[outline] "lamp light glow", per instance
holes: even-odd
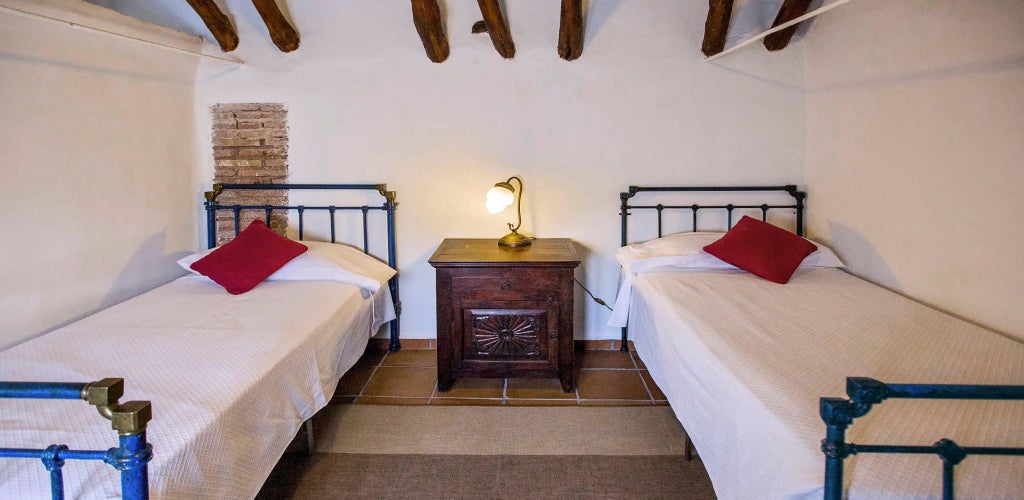
[[[486,197],[487,210],[491,214],[497,214],[501,212],[511,205],[515,199],[514,192],[508,187],[496,185],[487,192]]]

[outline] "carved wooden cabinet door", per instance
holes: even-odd
[[[462,322],[455,336],[461,339],[457,356],[463,368],[469,368],[476,364],[484,365],[489,362],[495,361],[528,367],[557,369],[558,309],[556,303],[544,301],[466,301],[461,303]]]

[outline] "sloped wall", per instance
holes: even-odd
[[[859,0],[819,18],[804,40],[806,96],[805,161],[811,232],[831,243],[857,274],[938,307],[1003,332],[1024,339],[1024,308],[1019,304],[1024,288],[1024,224],[1020,220],[1024,207],[1024,3],[1013,0],[966,2],[951,0]]]
[[[123,300],[183,274],[173,261],[196,247],[196,207],[199,202],[192,177],[195,136],[193,111],[196,58],[0,11],[0,95],[4,104],[0,119],[0,212],[5,213],[4,234],[0,244],[0,349]],[[142,23],[84,3],[59,0],[4,1],[4,4],[56,13],[72,3],[71,14],[83,24],[99,25],[170,43],[198,45],[198,40]]]

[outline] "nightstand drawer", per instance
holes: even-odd
[[[556,270],[548,270],[494,269],[489,270],[477,270],[473,275],[465,276],[453,276],[452,281],[453,289],[461,292],[516,293],[538,291],[558,291],[561,284],[560,273]]]

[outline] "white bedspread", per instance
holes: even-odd
[[[719,496],[726,499],[781,498],[821,498],[825,459],[819,447],[826,429],[818,414],[819,396],[845,397],[845,377],[863,376],[898,383],[1024,384],[1024,345],[916,303],[836,269],[800,269],[788,285],[778,285],[742,272],[661,272],[637,276],[629,328],[637,350],[698,449]],[[1024,402],[888,400],[851,425],[847,441],[866,444],[931,444],[945,436],[964,446],[1024,446]],[[888,455],[860,455],[846,459],[846,484],[851,498],[941,498],[941,460],[936,456]],[[1024,457],[969,457],[956,468],[957,498],[1024,498]],[[992,297],[1006,302],[1011,297]]]
[[[395,316],[386,286],[369,300],[356,287],[332,282],[265,282],[247,294],[232,296],[203,278],[185,277],[33,340],[0,353],[0,380],[87,382],[107,377],[124,377],[126,392],[121,401],[151,400],[154,416],[147,433],[155,454],[149,468],[153,498],[253,498],[304,420],[328,403],[340,376],[358,360],[376,327]],[[117,444],[116,434],[94,408],[82,401],[0,400],[0,446],[42,448],[51,444],[66,444],[73,449],[106,449]],[[64,470],[67,498],[119,498],[119,475],[111,467],[96,461],[69,461]],[[44,467],[36,460],[0,459],[0,498],[49,498],[49,481]]]

